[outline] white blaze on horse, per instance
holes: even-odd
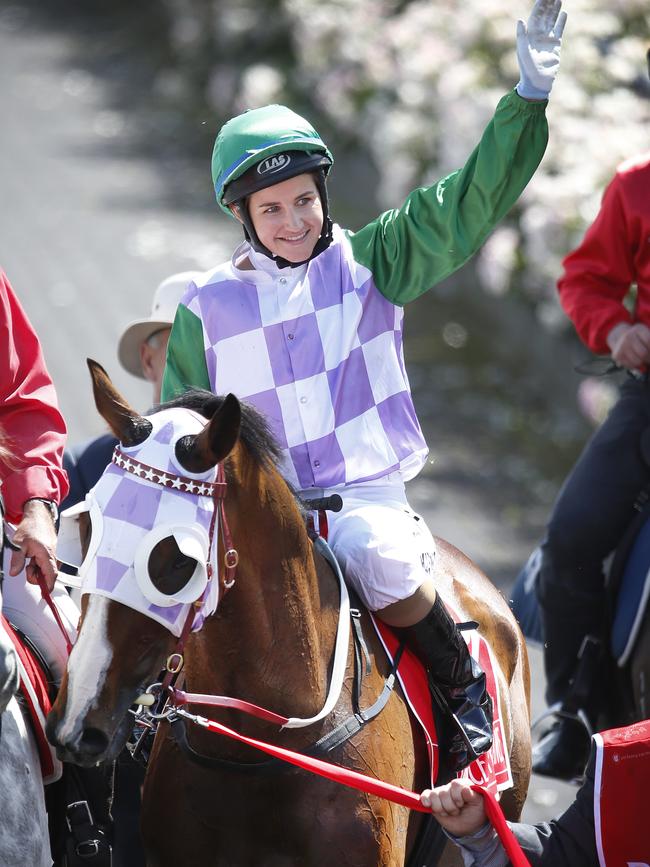
[[[393,691],[380,712],[365,722],[357,711],[375,706],[392,668],[366,613],[360,618],[364,639],[356,661],[350,620],[341,616],[347,593],[307,532],[304,513],[276,467],[279,450],[260,416],[231,395],[223,399],[203,392],[188,393],[145,419],[129,407],[99,365],[89,361],[97,407],[121,442],[112,463],[83,504],[72,515],[76,536],[60,540],[60,558],[77,562],[82,579],[82,626],[48,725],[48,734],[63,758],[87,765],[117,757],[133,728],[132,704],[164,669],[175,670],[184,656],[184,688],[189,694],[226,697],[210,716],[248,736],[296,751],[310,751],[352,720],[349,736],[337,739],[326,757],[335,763],[416,792],[430,783],[428,753],[399,688]],[[216,735],[182,716],[159,723],[145,781],[142,821],[148,864],[227,867],[297,865],[354,867],[403,867],[416,848],[425,817],[389,801],[268,760],[249,746]],[[501,797],[508,818],[519,819],[530,776],[529,675],[524,641],[505,601],[480,571],[453,547],[438,539],[437,585],[462,618],[477,621],[492,650],[505,747],[513,784]],[[425,863],[458,864],[455,855],[448,853]],[[243,706],[274,709],[243,717],[237,708]]]

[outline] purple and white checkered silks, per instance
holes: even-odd
[[[202,321],[205,358],[211,389],[216,394],[234,393],[263,412],[283,450],[282,473],[294,488],[331,487],[371,480],[399,471],[405,481],[418,474],[428,451],[413,405],[403,354],[403,308],[390,302],[378,290],[370,270],[355,260],[347,234],[335,225],[332,246],[304,266],[279,270],[273,261],[243,245],[234,254],[232,261],[208,273],[199,287],[192,283],[181,303]],[[244,254],[254,262],[254,270],[238,269],[235,264]]]
[[[208,559],[212,564],[213,575],[217,576],[217,525],[216,520],[211,551],[207,551],[210,526],[217,502],[212,496],[180,490],[146,479],[146,473],[137,476],[112,462],[87,497],[85,507],[90,512],[92,531],[90,546],[80,570],[82,594],[96,594],[108,597],[142,613],[166,626],[175,636],[179,636],[192,605],[190,598],[176,604],[159,604],[162,600],[148,580],[148,556],[155,543],[165,536],[174,535],[181,550],[199,561],[193,580],[200,589],[194,599],[199,598],[204,587],[202,604],[194,619],[193,631],[200,629],[205,619],[217,609],[219,591],[218,580],[201,581],[201,568],[206,580]],[[162,411],[147,417],[154,427],[148,437],[141,445],[119,448],[123,455],[162,472],[195,480],[197,490],[204,490],[202,483],[216,481],[216,467],[203,474],[190,474],[175,458],[175,445],[182,436],[199,433],[207,421],[191,410],[175,408]],[[67,513],[72,517],[79,509],[73,506]]]

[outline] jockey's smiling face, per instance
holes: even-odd
[[[303,262],[309,258],[320,236],[323,226],[323,212],[320,198],[313,175],[309,173],[304,173],[251,194],[247,201],[250,217],[261,243],[274,254],[283,258],[290,262]]]

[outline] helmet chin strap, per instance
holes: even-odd
[[[323,213],[323,230],[309,257],[299,262],[292,262],[271,252],[259,239],[250,216],[246,199],[241,199],[234,204],[237,209],[237,213],[243,224],[245,238],[257,252],[261,253],[274,261],[278,268],[293,268],[301,266],[314,258],[331,245],[333,224],[329,214],[329,202],[324,172],[320,169],[315,175],[316,185],[320,196]]]

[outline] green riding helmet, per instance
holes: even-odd
[[[231,214],[229,204],[238,201],[254,192],[305,172],[320,170],[326,175],[333,162],[331,153],[316,131],[308,121],[288,108],[280,105],[271,105],[251,110],[229,120],[221,129],[216,139],[212,157],[212,177],[217,200],[224,211]],[[257,166],[257,172],[248,171]]]

